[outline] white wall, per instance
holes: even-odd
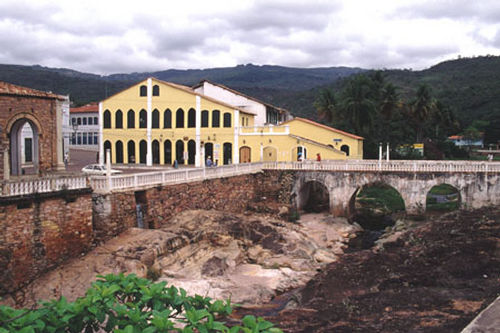
[[[239,95],[215,85],[211,84],[207,82],[204,82],[203,85],[195,89],[196,92],[200,93],[215,99],[248,111],[255,114],[254,123],[257,126],[263,126],[266,122],[266,109],[265,104],[259,103],[244,96]]]

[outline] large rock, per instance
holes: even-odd
[[[86,256],[68,263],[63,267],[47,274],[25,290],[24,295],[32,295],[18,304],[27,306],[34,303],[37,299],[64,296],[71,300],[83,294],[97,274],[118,273],[135,273],[142,277],[159,275],[159,279],[185,289],[191,294],[197,293],[215,298],[231,298],[235,303],[254,304],[269,300],[276,294],[303,285],[315,275],[318,268],[337,259],[337,255],[342,252],[346,241],[360,228],[350,224],[344,219],[334,219],[328,216],[313,214],[303,215],[299,223],[291,223],[261,215],[238,215],[225,212],[196,210],[184,212],[171,219],[165,228],[157,230],[132,228],[115,238],[99,246]]]

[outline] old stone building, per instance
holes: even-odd
[[[67,102],[67,97],[24,87],[0,81],[0,177],[5,180],[12,175],[17,176],[25,174],[40,174],[55,170],[64,169],[62,146],[62,105]],[[25,152],[20,149],[26,145],[21,144],[23,127],[27,124],[30,126],[33,134],[29,144],[31,157],[27,163],[22,157]]]

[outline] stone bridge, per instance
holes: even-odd
[[[431,188],[436,185],[447,184],[456,188],[460,195],[461,208],[477,208],[490,205],[498,205],[500,201],[500,181],[498,173],[478,172],[410,172],[368,171],[361,172],[357,171],[304,171],[297,171],[292,193],[294,195],[297,208],[302,209],[311,195],[311,184],[318,183],[328,190],[329,209],[335,216],[349,216],[353,213],[356,194],[364,186],[376,183],[383,183],[389,185],[399,192],[405,203],[406,212],[410,214],[419,214],[425,211],[426,205],[426,197]]]

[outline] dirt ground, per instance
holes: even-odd
[[[245,314],[251,311],[276,323],[287,332],[460,332],[478,313],[495,299],[500,294],[500,207],[466,212],[450,213],[439,218],[435,217],[421,223],[417,228],[403,232],[401,236],[371,249],[343,255],[339,261],[330,264],[303,287],[277,297],[271,303],[252,308],[240,309],[238,313]]]

